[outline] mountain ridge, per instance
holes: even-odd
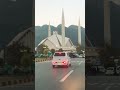
[[[48,27],[49,25],[45,24],[46,25],[39,26],[35,26],[35,46],[37,46],[43,39],[47,38],[48,34]],[[78,39],[78,32],[77,34],[78,30],[78,26],[76,25],[70,25],[69,27],[65,27],[65,36],[71,39],[74,45],[75,45],[79,44],[77,43]],[[51,30],[51,34],[53,34],[53,31],[57,31],[59,35],[60,34],[61,36],[61,24],[59,24],[59,25],[55,27],[56,26],[51,25],[50,24]],[[85,44],[85,28],[81,27],[81,31],[82,35],[81,38],[82,36],[82,45],[84,48]]]

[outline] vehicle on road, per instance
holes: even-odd
[[[77,58],[83,58],[83,56],[78,54],[75,54]]]
[[[76,53],[71,53],[70,51],[69,56],[71,58],[76,58],[79,57],[74,54]]]
[[[83,55],[82,54],[80,55],[76,53],[69,53],[69,56],[72,58],[83,58]]]
[[[98,66],[99,71],[101,72],[105,72],[105,70],[104,66]]]
[[[116,73],[120,75],[120,66],[117,66],[116,69]]]
[[[83,53],[82,58],[85,58],[85,54],[84,55]]]
[[[106,70],[105,75],[113,75],[114,73],[114,67],[108,67]]]
[[[56,66],[64,66],[68,67],[71,66],[71,58],[69,57],[69,53],[67,52],[55,52],[53,56],[52,63],[53,68]]]

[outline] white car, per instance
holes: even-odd
[[[114,67],[109,67],[108,69],[107,67],[105,74],[108,75],[113,75],[114,73]]]
[[[67,52],[55,52],[53,56],[52,64],[53,68],[56,66],[64,66],[68,67],[71,66],[71,58],[69,57],[69,53]]]

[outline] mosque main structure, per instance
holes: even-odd
[[[50,50],[53,49],[57,50],[62,49],[64,51],[76,51],[76,47],[73,43],[70,38],[66,37],[65,36],[65,25],[64,12],[62,8],[62,26],[61,27],[62,31],[61,29],[62,35],[59,35],[56,30],[55,32],[54,30],[53,35],[51,35],[51,31],[50,24],[49,22],[48,33],[48,37],[44,39],[39,43],[35,49],[37,51],[39,51],[39,48],[41,44],[47,45]],[[79,18],[78,27],[78,42],[81,46],[81,31],[80,24],[80,20]]]

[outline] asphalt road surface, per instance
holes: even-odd
[[[51,61],[41,62],[37,62],[35,68],[36,68],[35,73],[35,90],[85,90],[85,59],[83,58],[76,58],[72,59],[71,67],[67,68],[61,67],[56,68],[52,68],[52,66]]]
[[[88,76],[87,79],[85,87],[86,87],[86,90],[120,90],[120,76]]]
[[[62,67],[54,68],[52,66],[51,61],[40,62],[36,62],[35,69],[35,86],[34,83],[29,83],[20,85],[16,85],[10,86],[0,87],[0,90],[85,90],[85,59],[83,58],[75,58],[73,59],[72,60],[71,67],[67,68]]]
[[[15,85],[10,86],[0,87],[0,90],[35,90],[35,86],[34,83],[25,83],[27,84]]]

